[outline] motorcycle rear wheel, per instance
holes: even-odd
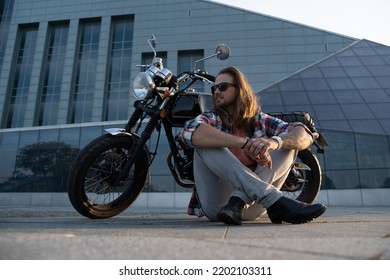
[[[126,178],[117,184],[114,183],[125,163],[130,156],[130,151],[135,139],[129,136],[106,134],[94,140],[90,143],[79,153],[70,170],[68,177],[68,196],[74,208],[83,216],[93,219],[98,219],[109,218],[119,214],[129,207],[136,199],[143,189],[148,174],[149,158],[146,148],[144,148],[132,167]]]
[[[322,175],[320,165],[318,160],[316,156],[312,153],[310,149],[304,149],[306,150],[299,151],[297,157],[297,162],[300,162],[308,166],[312,170],[296,170],[296,172],[290,171],[289,175],[281,189],[284,195],[293,199],[303,202],[308,203],[312,203],[316,198],[320,190],[322,181]],[[299,182],[296,180],[302,180]]]

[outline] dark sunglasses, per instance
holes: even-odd
[[[235,86],[235,85],[231,83],[224,82],[216,85],[211,86],[211,91],[213,95],[217,88],[220,92],[223,92],[227,90],[229,86]]]

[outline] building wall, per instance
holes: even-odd
[[[63,23],[67,28],[68,36],[64,51],[65,57],[58,101],[58,110],[56,120],[51,124],[62,124],[78,122],[72,119],[71,112],[74,101],[81,33],[86,22],[93,21],[100,28],[97,49],[97,57],[94,66],[94,90],[90,107],[92,116],[81,122],[105,121],[105,111],[107,104],[108,77],[110,69],[114,22],[117,17],[132,16],[133,29],[131,41],[131,55],[124,63],[130,64],[130,75],[127,79],[129,86],[132,79],[140,70],[136,65],[141,63],[142,53],[151,52],[146,41],[153,33],[159,42],[157,50],[167,52],[167,64],[174,73],[178,70],[178,52],[186,50],[203,50],[205,55],[212,54],[218,44],[223,43],[229,45],[232,51],[231,58],[225,62],[210,60],[205,62],[205,69],[214,74],[224,66],[235,65],[246,73],[254,89],[258,90],[344,47],[353,41],[351,38],[277,19],[267,16],[204,1],[187,0],[183,1],[124,1],[90,0],[82,1],[14,0],[13,13],[9,28],[8,37],[0,79],[0,106],[3,110],[0,119],[1,128],[35,126],[40,124],[39,117],[40,101],[44,86],[44,70],[47,63],[49,40],[52,25]],[[14,125],[10,125],[7,119],[17,62],[20,57],[21,33],[27,28],[33,28],[36,38],[30,54],[30,63],[27,75],[28,82],[22,119]],[[130,109],[134,99],[130,97],[126,101]]]

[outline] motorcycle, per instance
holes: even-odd
[[[210,106],[210,94],[197,92],[189,88],[197,81],[213,84],[215,77],[202,70],[195,68],[199,62],[215,57],[221,60],[227,59],[230,55],[230,48],[223,44],[217,46],[215,53],[211,55],[198,60],[193,64],[193,69],[174,76],[170,70],[163,67],[163,60],[156,56],[156,40],[154,36],[147,41],[155,54],[151,65],[139,65],[149,68],[144,72],[140,72],[135,78],[133,84],[133,90],[136,100],[134,104],[135,108],[124,127],[106,129],[107,133],[93,140],[81,150],[73,163],[69,172],[67,184],[69,198],[74,208],[83,216],[94,219],[108,218],[119,214],[128,208],[137,198],[143,189],[149,173],[149,169],[157,152],[158,142],[154,153],[150,152],[146,144],[154,131],[158,131],[158,140],[164,127],[170,150],[167,156],[167,164],[174,179],[183,188],[195,188],[193,169],[193,149],[186,146],[174,136],[173,130],[177,127],[183,127],[186,121],[192,119]],[[322,177],[319,161],[309,148],[298,152],[297,159],[292,166],[288,176],[282,188],[284,194],[306,203],[313,203],[320,189]],[[288,122],[299,121],[305,124],[312,131],[316,138],[313,144],[317,147],[319,154],[324,151],[322,147],[328,144],[325,138],[315,127],[314,122],[308,113],[302,112],[284,112],[270,114]],[[141,127],[146,124],[145,128],[141,131]],[[179,85],[185,85],[180,90]]]

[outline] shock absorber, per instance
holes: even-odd
[[[157,124],[160,119],[160,116],[159,111],[153,114],[150,119],[147,125],[141,135],[140,140],[139,138],[137,142],[135,137],[134,142],[131,151],[131,155],[122,170],[115,183],[115,184],[119,184],[119,182],[123,180],[127,176],[129,171],[130,171],[136,160],[142,151],[143,148],[146,143],[150,138]]]
[[[141,108],[137,107],[137,103],[141,101],[136,101],[136,103],[134,105],[135,109],[129,119],[125,127],[125,131],[129,133],[130,133],[132,129],[136,123],[137,121],[140,117],[143,111]]]

